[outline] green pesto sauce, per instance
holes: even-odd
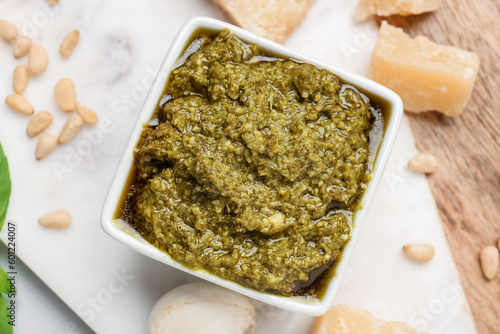
[[[118,216],[131,224],[149,242],[189,268],[203,270],[253,289],[283,295],[300,295],[321,299],[325,282],[334,275],[334,269],[350,236],[351,221],[359,200],[371,176],[371,169],[383,132],[384,118],[380,107],[355,88],[342,82],[335,74],[309,64],[278,58],[240,40],[227,30],[216,33],[201,32],[195,36],[178,65],[171,73],[162,98],[150,122],[144,126],[141,138],[136,148],[134,166]]]

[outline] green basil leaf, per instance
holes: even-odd
[[[13,334],[13,327],[8,323],[13,320],[9,317],[10,313],[10,312],[7,307],[7,303],[2,295],[0,295],[0,333],[5,334]]]
[[[7,159],[4,154],[3,149],[0,143],[0,230],[1,230],[5,221],[10,196],[11,192],[11,183],[10,176]]]
[[[0,292],[7,294],[9,293],[11,282],[10,284],[9,277],[5,271],[1,268],[0,269]]]

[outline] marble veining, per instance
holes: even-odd
[[[39,163],[34,158],[35,140],[24,135],[28,118],[9,109],[4,105],[0,106],[0,138],[10,162],[13,187],[8,218],[18,223],[19,248],[18,255],[50,288],[96,332],[142,333],[150,308],[161,295],[174,286],[197,279],[135,253],[104,234],[99,225],[100,210],[116,166],[146,94],[154,79],[156,71],[177,31],[186,20],[198,14],[227,20],[221,11],[208,0],[149,0],[140,2],[127,0],[92,0],[81,2],[62,0],[54,7],[41,0],[0,1],[0,17],[16,23],[22,33],[45,45],[49,51],[50,63],[46,73],[31,79],[24,95],[37,109],[54,112],[55,120],[47,131],[56,135],[69,115],[57,109],[53,97],[53,87],[61,77],[71,77],[75,82],[78,100],[96,111],[100,118],[97,125],[84,127],[73,140]],[[474,324],[448,248],[431,193],[424,176],[410,173],[404,165],[416,148],[406,119],[402,126],[396,146],[335,301],[364,307],[382,319],[404,321],[417,328],[434,333],[475,333]],[[358,25],[352,20],[355,1],[319,0],[286,45],[290,48],[342,68],[364,74],[376,36],[375,22]],[[256,302],[259,318],[258,333],[275,333],[306,334],[313,320]],[[26,63],[28,59],[13,60],[11,47],[0,40],[0,90],[4,95],[11,94],[12,72],[17,63]],[[402,256],[402,244],[423,241],[435,244],[437,257],[427,265],[415,264]],[[61,208],[70,211],[74,217],[72,226],[64,231],[47,230],[38,225],[37,220],[44,213]],[[80,29],[82,40],[69,60],[59,57],[58,48],[63,36],[73,29]],[[4,231],[0,237],[5,242],[6,236]]]

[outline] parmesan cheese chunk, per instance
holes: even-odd
[[[440,7],[440,0],[360,0],[356,9],[356,20],[361,21],[366,19],[373,15],[384,16],[394,15],[395,14],[404,16],[424,13],[436,10]]]
[[[363,309],[350,306],[339,305],[331,307],[326,314],[316,319],[311,334],[393,334],[426,334],[423,332],[417,332],[417,330],[411,328],[400,322],[385,322],[376,318],[369,312]]]
[[[368,77],[377,82],[393,90],[402,98],[405,109],[414,112],[421,112],[435,110],[450,116],[457,116],[461,114],[472,92],[479,68],[479,59],[476,54],[455,47],[438,45],[423,36],[419,36],[413,39],[404,33],[402,29],[391,26],[384,21],[380,29],[368,70]]]
[[[217,4],[229,15],[233,22],[243,28],[279,43],[284,43],[298,25],[302,22],[310,8],[316,0],[212,0]]]

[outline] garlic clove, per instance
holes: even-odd
[[[254,306],[246,297],[209,283],[190,283],[173,289],[160,298],[152,309],[148,323],[148,334],[168,333],[185,334],[255,334],[256,320],[256,312]]]

